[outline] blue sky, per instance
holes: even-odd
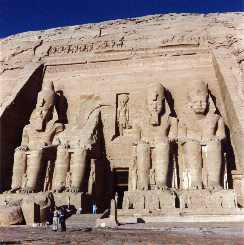
[[[105,20],[142,16],[151,14],[175,12],[193,12],[198,13],[221,12],[229,12],[244,11],[244,0],[0,0],[0,37],[5,37],[9,35],[25,31],[45,29],[62,26],[73,25],[95,22],[99,22]]]

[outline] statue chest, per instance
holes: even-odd
[[[167,117],[163,118],[162,117],[160,125],[156,126],[151,125],[149,122],[141,128],[141,134],[142,140],[146,141],[150,143],[153,143],[167,140],[168,136],[169,129],[170,125],[168,119],[168,117],[166,118]]]
[[[46,146],[52,144],[53,138],[55,131],[55,126],[51,124],[49,126],[48,124],[45,131],[38,131],[32,127],[30,126],[27,127],[28,138],[29,140],[29,145],[30,149],[35,149],[40,147],[41,146]]]
[[[39,132],[35,130],[31,129],[30,129],[28,133],[29,135],[29,148],[32,149],[39,148],[41,146],[47,145],[49,142],[49,137],[47,136],[49,136],[47,132]]]
[[[211,116],[206,116],[206,117],[200,120],[196,120],[187,125],[187,137],[198,141],[206,141],[215,136],[217,128],[218,120],[218,119],[217,115],[209,115]]]
[[[73,148],[79,146],[80,142],[81,134],[80,130],[69,130],[65,132],[60,135],[59,138],[61,142],[61,144],[66,144],[71,148]]]

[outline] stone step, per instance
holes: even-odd
[[[68,218],[67,218],[66,222],[66,226],[69,227],[94,227],[96,223],[96,219],[99,218],[100,214],[92,215],[94,214],[75,214]]]

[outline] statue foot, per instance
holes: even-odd
[[[21,190],[21,192],[25,194],[27,194],[34,193],[34,189],[31,187],[27,187]]]
[[[76,187],[70,187],[69,190],[69,192],[76,193],[80,192],[80,188]]]
[[[17,187],[13,188],[10,190],[5,193],[18,193],[21,189],[21,187]]]
[[[149,189],[148,186],[142,186],[141,188],[137,188],[142,191],[147,191]]]
[[[218,191],[223,189],[221,186],[217,185],[212,185],[208,186],[208,189],[212,191]]]
[[[202,189],[202,185],[201,184],[199,185],[192,185],[190,188],[190,189],[195,190],[201,190]]]
[[[54,193],[60,193],[64,191],[65,191],[65,186],[61,186],[59,187],[55,189],[54,188]]]
[[[158,190],[162,190],[163,191],[168,190],[168,186],[164,185],[159,186],[157,188]]]
[[[163,185],[160,185],[156,186],[156,189],[159,190],[167,190],[169,188],[167,186]]]

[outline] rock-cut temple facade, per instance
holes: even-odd
[[[119,216],[172,216],[184,212],[190,215],[238,215],[244,219],[244,39],[244,13],[225,13],[221,14],[172,14],[145,16],[145,17],[66,27],[41,31],[21,33],[1,40],[0,79],[0,209],[10,212],[11,219],[4,215],[6,223],[18,223],[21,210],[27,223],[36,218],[35,212],[39,212],[39,219],[44,218],[51,205],[60,206],[70,204],[88,213],[95,203],[99,213],[109,208],[111,200],[115,200]]]

